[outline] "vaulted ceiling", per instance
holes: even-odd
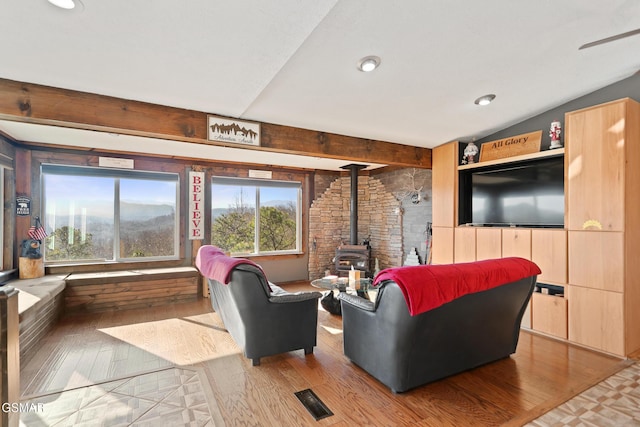
[[[640,28],[640,3],[636,0],[583,1],[458,0],[446,1],[418,0],[314,0],[242,1],[192,0],[185,2],[162,0],[85,0],[72,11],[60,10],[44,0],[0,0],[2,8],[0,78],[140,101],[244,119],[428,148],[450,141],[482,137],[634,74],[640,67],[640,34],[581,50],[583,44]],[[2,116],[0,130],[19,140],[53,143],[89,138],[75,130],[30,126]],[[369,54],[382,58],[379,68],[369,74],[358,70],[356,63]],[[483,108],[473,103],[477,97],[491,93],[497,96],[493,103]]]

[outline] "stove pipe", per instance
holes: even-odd
[[[350,164],[340,167],[350,171],[350,190],[351,194],[350,201],[350,245],[358,245],[358,205],[358,171],[367,167],[367,165],[355,164]]]

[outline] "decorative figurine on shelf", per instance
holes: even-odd
[[[549,134],[551,138],[551,144],[549,149],[561,148],[562,146],[561,137],[562,129],[560,121],[554,120],[550,126],[550,132]]]
[[[471,164],[475,163],[475,156],[478,154],[479,150],[478,148],[473,141],[472,141],[468,143],[463,152],[463,157],[462,164]]]

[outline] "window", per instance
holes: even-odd
[[[43,165],[42,170],[45,219],[44,223],[48,236],[45,242],[45,262],[85,262],[174,259],[178,258],[178,221],[179,179],[178,174],[52,165]]]
[[[301,243],[301,184],[297,182],[268,181],[247,179],[214,177],[212,181],[211,197],[212,203],[212,243],[226,251],[236,255],[286,253],[295,253],[300,251]]]

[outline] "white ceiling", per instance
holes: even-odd
[[[640,28],[640,0],[488,0],[480,1],[458,0],[315,0],[241,1],[195,0],[180,2],[165,0],[82,0],[83,6],[70,12],[55,8],[45,0],[0,0],[3,22],[0,26],[0,77],[8,79],[119,97],[246,119],[429,148],[456,139],[480,138],[629,76],[640,69],[640,34],[579,51],[579,45]],[[59,143],[56,138],[92,139],[97,133],[68,130],[76,137],[41,127],[0,122],[0,130],[20,140]],[[372,54],[382,58],[382,64],[375,72],[363,73],[355,68],[359,58]],[[474,99],[489,92],[498,96],[487,108],[474,105]],[[171,147],[180,153],[201,147],[176,143]],[[257,163],[279,164],[278,155],[265,162],[259,152]]]

